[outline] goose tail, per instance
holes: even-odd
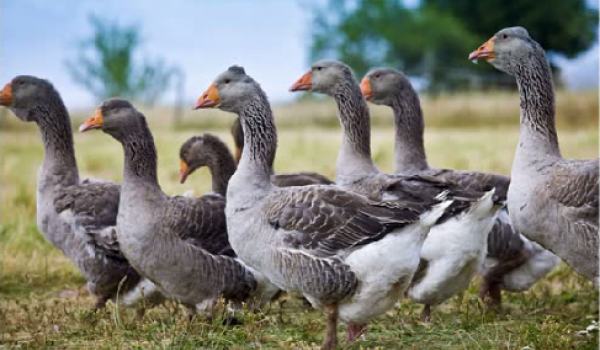
[[[488,191],[481,197],[475,202],[474,202],[468,212],[473,215],[483,216],[491,214],[496,214],[503,205],[502,202],[498,203],[494,200],[495,187]]]
[[[433,226],[444,213],[453,202],[453,199],[447,199],[447,192],[442,192],[438,197],[442,202],[435,205],[430,210],[426,212],[421,215],[421,222],[420,220],[422,226],[429,227]]]

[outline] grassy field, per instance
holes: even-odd
[[[22,127],[11,114],[2,120],[0,171],[1,198],[0,203],[0,258],[1,280],[0,320],[2,348],[174,349],[319,348],[324,328],[322,313],[303,309],[297,300],[290,300],[282,306],[274,305],[262,315],[245,313],[243,326],[225,328],[217,318],[212,325],[195,318],[191,323],[178,305],[170,304],[151,310],[141,322],[135,319],[134,310],[121,310],[113,303],[106,310],[90,316],[87,311],[93,301],[83,288],[85,281],[74,267],[38,233],[35,221],[35,193],[36,173],[43,156],[38,133],[30,127]],[[418,321],[420,306],[403,300],[401,306],[374,320],[365,340],[347,348],[458,349],[598,349],[597,331],[589,335],[577,333],[598,320],[597,290],[587,281],[574,275],[568,267],[562,265],[528,292],[506,295],[504,313],[485,312],[477,300],[475,281],[461,299],[458,295],[435,310],[432,323],[424,324]],[[483,170],[509,174],[518,135],[513,119],[509,124],[490,122],[479,128],[447,128],[445,122],[434,122],[439,127],[427,129],[426,146],[431,164],[440,167]],[[318,171],[333,178],[336,155],[340,139],[339,130],[313,127],[295,128],[291,117],[284,116],[276,165],[277,172],[304,170]],[[226,129],[206,129],[209,124],[180,131],[169,130],[154,112],[151,119],[159,154],[159,181],[167,194],[181,194],[191,188],[198,195],[209,190],[210,182],[206,169],[193,175],[184,186],[178,184],[178,149],[182,142],[194,134],[211,131],[232,144]],[[120,181],[123,157],[120,145],[100,131],[74,136],[81,175]],[[564,157],[590,158],[598,156],[597,95],[570,109],[559,104],[559,111],[572,110],[587,111],[581,119],[586,128],[560,127],[559,135]],[[382,170],[390,171],[392,161],[392,131],[387,120],[373,130],[373,157]],[[215,121],[215,125],[230,124],[234,117],[228,116]],[[502,97],[516,104],[513,95]],[[437,115],[432,120],[445,120]]]

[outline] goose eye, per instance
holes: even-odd
[[[225,84],[229,84],[230,83],[230,79],[225,79],[224,82]]]
[[[376,74],[375,77],[375,78],[379,78],[380,76],[380,74]]]
[[[508,37],[508,35],[506,34],[504,34],[500,37],[503,39],[507,39]]]
[[[322,71],[322,67],[316,67],[316,70],[320,71],[321,69]]]

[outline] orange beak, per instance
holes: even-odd
[[[370,100],[373,96],[371,87],[370,78],[368,77],[364,77],[361,83],[361,90],[362,94],[366,100]]]
[[[488,60],[494,58],[494,38],[492,37],[480,47],[475,51],[471,52],[468,58],[469,60],[480,59],[484,59]]]
[[[9,83],[5,85],[5,87],[1,90],[0,95],[0,105],[3,106],[7,107],[11,105],[12,103],[12,87],[11,83]]]
[[[90,117],[85,123],[80,126],[79,131],[82,132],[88,131],[88,130],[101,128],[103,125],[103,120],[102,113],[101,109],[97,109],[94,115],[95,116]]]
[[[183,159],[180,159],[180,183],[183,184],[190,173],[190,168],[187,164]]]
[[[194,108],[195,109],[214,107],[219,105],[220,101],[218,91],[216,84],[213,83],[202,95],[198,100]]]
[[[312,89],[312,71],[310,70],[302,76],[296,83],[294,83],[290,89],[291,92],[300,91],[307,91]]]

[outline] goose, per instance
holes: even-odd
[[[212,180],[212,191],[215,193],[225,197],[229,180],[237,168],[237,166],[231,153],[225,144],[216,136],[206,132],[205,134],[191,137],[182,144],[180,148],[180,183],[184,184],[188,176],[201,167],[207,166],[211,174]]]
[[[81,132],[99,128],[122,144],[124,152],[124,169],[119,214],[117,221],[117,236],[123,253],[136,270],[154,283],[164,295],[183,304],[193,313],[199,313],[210,320],[214,306],[220,296],[237,306],[255,296],[262,298],[264,292],[275,294],[276,288],[267,291],[258,287],[260,276],[235,258],[227,237],[225,217],[225,199],[218,195],[207,195],[197,198],[178,196],[170,197],[163,192],[157,179],[157,156],[153,137],[144,116],[126,100],[113,99],[105,101],[92,117],[79,128]],[[268,284],[260,283],[261,287]]]
[[[187,177],[196,170],[204,166],[208,167],[212,177],[212,188],[213,192],[226,196],[227,183],[237,168],[237,165],[227,146],[217,136],[207,133],[206,134],[191,137],[187,141],[183,143],[180,149],[180,182],[184,183]],[[302,172],[294,174],[280,174],[271,176],[271,180],[273,184],[279,187],[300,186],[315,184],[334,184],[330,180],[319,174]]]
[[[75,153],[71,126],[68,112],[59,93],[49,81],[32,76],[21,75],[14,78],[0,92],[0,104],[11,110],[21,121],[37,123],[41,136],[44,150],[44,159],[38,174],[36,202],[37,227],[47,240],[73,262],[86,279],[89,291],[95,298],[94,310],[102,309],[109,300],[118,301],[128,306],[137,304],[145,296],[148,305],[159,304],[163,298],[151,281],[140,276],[123,255],[116,237],[115,227],[119,204],[120,185],[114,183],[88,179],[80,179]]]
[[[301,173],[289,174],[276,174],[273,179],[274,184],[281,187],[296,186],[301,186],[315,184],[333,184],[335,183],[325,176],[314,172],[299,172]],[[244,144],[243,130],[240,123],[239,118],[236,118],[231,128],[231,133],[233,137],[235,146],[235,161],[237,165],[240,160]]]
[[[271,109],[266,95],[257,82],[245,73],[243,67],[233,66],[218,76],[197,102],[195,109],[215,107],[238,115],[244,132],[244,147],[239,165],[228,186],[226,212],[229,237],[233,248],[242,261],[263,274],[277,286],[289,292],[301,292],[316,308],[323,309],[326,315],[326,328],[322,349],[334,349],[337,344],[337,326],[338,318],[347,323],[348,341],[354,341],[367,321],[391,308],[406,288],[418,266],[420,248],[430,228],[443,214],[452,201],[423,195],[420,202],[381,202],[329,185],[278,187],[271,182],[271,166],[277,147],[277,133]]]
[[[372,103],[392,107],[394,114],[395,142],[394,147],[394,163],[395,173],[406,175],[423,174],[459,183],[463,188],[480,190],[490,186],[494,186],[500,195],[506,196],[511,179],[507,176],[481,172],[431,168],[427,160],[423,142],[424,122],[419,97],[406,76],[396,69],[386,67],[373,69],[361,81],[361,90],[365,98]],[[491,306],[501,306],[501,289],[513,292],[520,292],[528,289],[557,265],[559,260],[554,254],[519,234],[511,225],[507,210],[503,207],[488,237],[486,258],[481,268],[480,296],[484,299],[489,295]]]
[[[336,173],[336,183],[343,189],[356,192],[375,200],[393,200],[406,199],[406,188],[412,188],[413,192],[424,191],[431,191],[432,184],[442,186],[451,186],[455,192],[460,192],[460,186],[454,183],[441,181],[431,176],[416,176],[390,175],[380,172],[371,159],[370,142],[370,117],[368,107],[352,71],[348,66],[341,62],[329,60],[323,60],[314,64],[311,69],[292,86],[291,91],[299,91],[310,90],[332,96],[338,106],[338,117],[342,126],[342,144],[339,152]],[[470,203],[464,203],[451,219],[433,227],[423,246],[421,253],[421,267],[407,293],[410,298],[424,305],[420,316],[422,321],[429,321],[431,306],[439,304],[466,288],[475,275],[485,256],[487,238],[504,200],[499,196],[492,201],[493,190],[487,193],[469,190],[471,198],[481,198]]]
[[[528,33],[524,27],[509,27],[501,30],[468,57],[473,60],[480,59],[488,61],[496,68],[516,78],[520,101],[520,119],[519,140],[512,168],[507,204],[511,222],[520,233],[557,255],[581,275],[598,285],[598,244],[599,166],[598,159],[583,160],[563,158],[560,151],[555,123],[555,100],[552,73],[544,50]]]

